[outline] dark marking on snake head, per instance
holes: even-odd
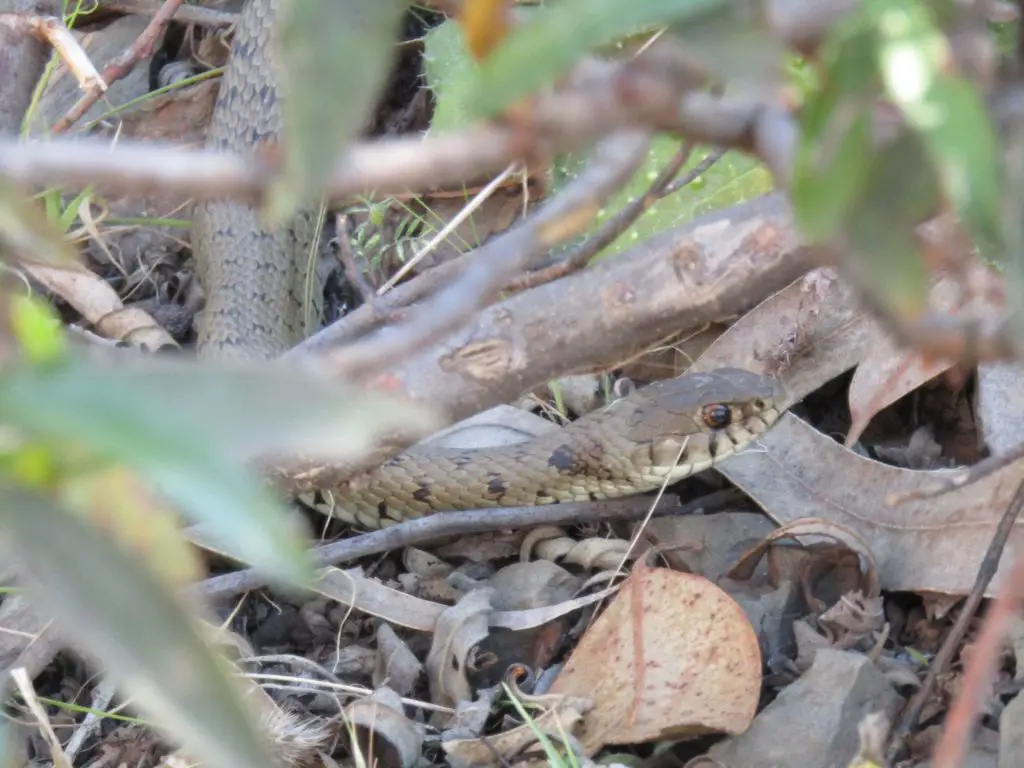
[[[498,502],[508,490],[506,483],[500,475],[492,474],[488,483],[486,491],[487,498]]]
[[[419,487],[412,494],[413,499],[422,502],[428,502],[431,496],[431,492],[429,486],[421,483]]]
[[[387,517],[388,506],[386,502],[382,501],[378,503],[377,508],[378,513],[381,518]]]
[[[594,492],[590,492],[589,491],[588,496],[591,501],[596,501],[600,500],[600,496],[596,493]]]
[[[554,468],[562,473],[569,474],[574,474],[578,471],[578,466],[576,458],[571,446],[567,444],[563,444],[554,450],[550,455],[547,462],[548,466]]]

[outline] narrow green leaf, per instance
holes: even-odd
[[[999,212],[1002,196],[1003,178],[998,157],[999,144],[981,96],[968,81],[948,71],[953,57],[949,43],[930,7],[916,0],[873,0],[869,5],[877,16],[877,33],[879,37],[879,66],[888,96],[901,110],[911,125],[925,137],[944,189],[974,234],[988,245],[997,247],[1002,240]]]
[[[513,30],[506,39],[477,69],[469,103],[475,117],[491,117],[515,101],[551,82],[581,57],[597,47],[646,27],[686,22],[700,14],[716,11],[728,5],[728,0],[570,0],[562,0],[537,13],[527,22]]]
[[[424,74],[427,86],[433,91],[435,107],[431,122],[431,134],[463,129],[472,121],[469,98],[474,84],[473,76],[478,66],[470,53],[459,23],[454,20],[448,20],[428,31],[424,43]]]
[[[65,513],[45,498],[20,489],[0,485],[0,536],[10,556],[14,551],[30,573],[25,585],[39,604],[50,613],[65,635],[89,650],[153,720],[179,738],[209,767],[279,768],[266,741],[243,702],[226,662],[207,647],[182,602],[162,587],[149,570],[80,519]]]
[[[854,250],[875,297],[897,312],[908,317],[917,316],[927,308],[929,273],[920,246],[914,235],[915,227],[937,208],[939,184],[922,136],[907,133],[870,159],[869,181],[863,196],[845,222],[844,232]]]
[[[360,454],[379,430],[430,426],[434,423],[423,411],[381,395],[345,391],[311,377],[302,378],[276,365],[221,368],[183,360],[121,361],[115,369],[73,359],[49,370],[17,370],[0,380],[0,421],[58,445],[85,446],[103,457],[133,467],[149,484],[179,506],[186,517],[200,524],[242,560],[266,570],[273,578],[304,582],[310,576],[303,545],[292,525],[292,519],[241,461],[266,452],[271,454],[305,445],[307,455],[349,458]]]
[[[281,57],[283,81],[288,98],[283,101],[284,116],[285,170],[283,178],[271,190],[268,214],[271,221],[279,221],[302,202],[321,199],[336,156],[364,127],[388,74],[407,0],[290,0],[281,23]]]
[[[832,31],[822,50],[821,61],[823,88],[809,92],[801,117],[801,133],[794,164],[792,195],[797,222],[806,236],[819,241],[826,240],[844,226],[846,218],[864,193],[873,154],[872,117],[873,96],[877,83],[876,73],[870,65],[875,53],[874,40],[864,20],[858,16],[844,21]]]

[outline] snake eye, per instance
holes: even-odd
[[[728,406],[720,403],[705,405],[702,409],[702,419],[707,427],[713,429],[721,429],[729,425],[731,421],[731,413]]]

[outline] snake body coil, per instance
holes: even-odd
[[[198,354],[218,359],[275,357],[303,339],[307,331],[304,325],[304,284],[307,255],[315,237],[315,212],[305,210],[298,212],[288,226],[273,230],[267,229],[256,206],[228,199],[197,203],[193,216],[192,245],[207,303],[199,318]],[[220,85],[215,109],[206,138],[209,146],[250,156],[261,146],[271,147],[279,138],[282,125],[277,71],[275,62],[277,19],[284,0],[248,0],[236,25],[228,66]]]
[[[466,451],[419,447],[391,459],[381,467],[331,492],[302,499],[326,514],[363,527],[374,528],[439,511],[495,507],[523,506],[613,498],[653,490],[713,466],[746,447],[771,427],[779,417],[780,387],[773,379],[736,369],[722,369],[655,383],[559,429],[521,443],[489,449]]]

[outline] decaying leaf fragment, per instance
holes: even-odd
[[[382,764],[399,766],[406,768],[415,765],[421,754],[423,739],[423,728],[412,722],[404,713],[401,698],[391,688],[383,687],[377,689],[372,695],[353,701],[345,710],[346,718],[353,728],[361,752],[368,761],[372,755]]]
[[[622,744],[723,732],[733,734],[745,731],[754,716],[761,688],[761,657],[756,635],[740,606],[722,590],[701,576],[642,565],[636,567],[608,608],[586,632],[550,692],[592,697],[594,705],[585,717],[578,736],[586,755],[591,755],[607,744]]]

